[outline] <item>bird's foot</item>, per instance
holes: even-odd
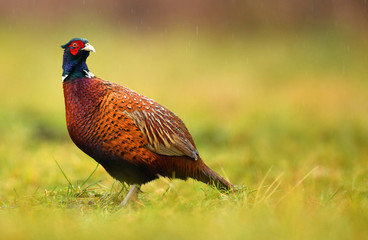
[[[138,186],[134,184],[124,199],[121,203],[120,206],[123,207],[127,207],[128,203],[132,201],[136,201],[138,198],[138,193],[142,192]]]

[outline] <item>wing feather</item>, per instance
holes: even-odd
[[[197,160],[198,158],[198,153],[193,140],[188,130],[180,118],[166,108],[152,100],[125,87],[115,85],[114,96],[121,104],[118,109],[126,116],[130,117],[146,139],[148,143],[147,148],[159,154],[171,156],[187,156]]]
[[[188,131],[183,124],[180,125],[175,122],[179,120],[182,123],[178,117],[168,110],[164,109],[166,111],[158,111],[152,107],[149,112],[144,110],[124,111],[124,114],[130,117],[138,127],[146,138],[148,142],[147,148],[157,153],[170,156],[188,156],[196,160],[198,157],[198,152],[191,142],[187,140]]]

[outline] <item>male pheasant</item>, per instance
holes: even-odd
[[[233,185],[211,169],[203,162],[199,155],[191,135],[181,119],[169,110],[156,102],[123,86],[106,81],[96,77],[90,72],[86,64],[90,51],[96,52],[94,48],[85,38],[74,38],[61,47],[64,49],[63,62],[63,73],[62,77],[65,101],[67,126],[70,137],[80,149],[100,163],[111,176],[120,181],[130,184],[134,184],[132,190],[137,191],[136,184],[141,185],[162,176],[179,178],[184,180],[189,177],[203,182],[207,184],[213,184],[221,189],[233,190]]]

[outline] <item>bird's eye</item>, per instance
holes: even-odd
[[[77,47],[78,45],[75,41],[72,45],[72,47]]]

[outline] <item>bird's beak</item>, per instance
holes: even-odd
[[[94,47],[88,43],[86,43],[84,48],[82,48],[82,50],[87,51],[89,51],[96,52]]]

